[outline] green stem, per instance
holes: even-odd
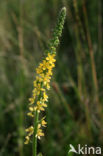
[[[39,115],[38,111],[36,111],[34,123],[34,129],[33,142],[33,147],[32,148],[33,152],[33,156],[37,156],[37,137],[36,137],[38,125],[38,121]]]

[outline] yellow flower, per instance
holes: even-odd
[[[33,98],[29,98],[30,105],[31,104],[35,103],[34,102],[34,99]]]
[[[28,132],[28,136],[31,136],[33,134],[34,130],[33,126],[31,126],[24,131]]]
[[[44,134],[42,130],[43,129],[39,129],[38,128],[36,137],[39,139],[42,137],[40,136],[44,136]]]
[[[39,105],[38,104],[37,109],[39,112],[41,111],[44,111],[45,109],[41,106],[43,105]]]
[[[24,143],[24,144],[28,144],[30,140],[30,138],[31,137],[27,136],[24,138],[26,139]]]
[[[50,86],[47,82],[47,88],[49,91],[50,87]]]
[[[47,101],[48,101],[48,97],[44,91],[43,96],[44,99],[42,100]]]
[[[48,58],[47,56],[46,59],[47,61],[48,59],[49,63],[53,64],[52,63],[56,61],[54,58],[55,56],[55,54],[52,54],[52,56],[49,52],[48,54]]]
[[[29,109],[32,113],[34,110],[34,108],[33,107],[29,107]]]
[[[47,122],[44,121],[46,120],[42,120],[41,123],[42,126],[45,127],[46,127]]]
[[[44,103],[48,101],[48,96],[46,92],[46,90],[49,90],[50,88],[50,81],[52,74],[52,70],[55,66],[54,62],[57,60],[54,59],[55,55],[56,54],[51,54],[49,53],[45,59],[39,64],[38,68],[36,68],[36,71],[37,75],[35,81],[33,83],[34,88],[32,92],[32,96],[33,97],[29,98],[30,106],[31,105],[33,106],[31,107],[32,106],[29,107],[29,111],[31,111],[27,113],[28,116],[33,117],[34,117],[35,110],[36,112],[37,110],[40,114],[41,111],[45,111],[45,107],[47,107],[47,105],[48,104]],[[45,135],[44,134],[42,131],[41,126],[46,127],[46,122],[43,117],[40,124],[38,124],[37,133],[36,135],[38,139],[42,138],[40,137]],[[29,128],[25,130],[28,134],[26,138],[25,144],[27,144],[28,143],[30,139],[29,137],[33,134],[34,130],[33,126],[29,127]],[[39,96],[41,97],[39,98],[41,99],[37,100]],[[35,107],[34,105],[35,103]]]
[[[38,110],[37,109],[37,106],[34,106],[34,111]]]
[[[43,64],[42,69],[45,70],[46,70],[46,69],[48,65],[45,59],[43,62]]]
[[[34,116],[31,112],[28,112],[27,115],[31,117],[35,117]]]
[[[47,107],[47,104],[43,103],[42,104],[43,107]]]
[[[41,91],[45,91],[45,89],[43,88],[41,88]]]

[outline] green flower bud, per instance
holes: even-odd
[[[57,20],[57,23],[53,32],[53,36],[48,45],[48,50],[50,53],[54,53],[54,51],[56,51],[57,46],[58,46],[60,41],[59,40],[59,39],[61,36],[64,24],[66,15],[66,9],[67,8],[63,7],[60,12]]]

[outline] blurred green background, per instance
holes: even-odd
[[[46,48],[56,22],[57,16],[60,10],[64,5],[67,9],[67,15],[60,46],[57,50],[57,60],[51,85],[52,87],[49,93],[49,100],[48,107],[46,111],[46,118],[48,125],[45,131],[45,136],[38,143],[38,152],[42,152],[43,156],[68,156],[69,144],[73,144],[76,148],[78,144],[92,146],[103,146],[103,52],[103,20],[103,0],[1,0],[0,3],[0,156],[32,156],[32,151],[31,144],[27,146],[24,146],[24,138],[25,134],[24,130],[30,121],[26,114],[28,110],[28,99],[31,95],[34,77],[35,77],[35,70],[43,56],[44,51]],[[70,155],[73,156],[72,152]]]

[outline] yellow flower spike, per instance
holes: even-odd
[[[33,108],[31,107],[29,107],[30,112],[26,115],[28,115],[32,117],[34,117],[35,114],[35,119],[33,125],[27,129],[26,128],[27,135],[25,139],[26,139],[25,144],[28,144],[30,140],[30,136],[33,135],[33,154],[31,155],[36,156],[37,154],[37,138],[40,139],[44,134],[41,128],[41,126],[45,127],[47,123],[46,122],[43,117],[40,121],[40,117],[39,113],[42,111],[45,111],[45,107],[47,107],[47,104],[44,103],[48,101],[48,97],[46,91],[50,89],[50,82],[52,74],[52,71],[55,66],[55,64],[54,64],[56,60],[55,57],[56,53],[56,49],[59,44],[59,37],[61,36],[64,23],[66,12],[66,8],[64,7],[61,11],[57,21],[57,24],[55,28],[53,33],[53,37],[50,41],[46,55],[45,59],[39,64],[38,68],[36,68],[36,73],[37,75],[35,80],[33,83],[34,88],[32,93],[32,97],[29,100],[30,104],[32,104]],[[34,108],[34,112],[33,110]],[[34,130],[33,128],[34,126]]]
[[[29,99],[30,103],[30,104],[34,104],[34,102],[36,102],[36,106],[33,105],[33,107],[29,107],[29,111],[31,111],[26,114],[29,115],[27,116],[34,117],[34,112],[38,111],[36,112],[40,113],[41,111],[45,111],[45,107],[47,107],[47,105],[48,104],[44,103],[48,101],[48,96],[46,92],[46,90],[49,90],[50,88],[50,81],[52,74],[52,70],[55,66],[54,61],[55,63],[55,58],[54,60],[55,55],[53,54],[47,54],[49,55],[45,58],[46,59],[41,62],[43,63],[40,63],[38,68],[36,70],[37,74],[36,79],[33,83],[34,88],[32,92],[32,98]],[[41,121],[41,124],[38,124],[37,133],[36,135],[39,140],[43,135],[44,137],[44,133],[42,132],[41,125],[44,127],[46,127],[46,123],[47,124],[45,120],[44,121],[44,117]],[[34,131],[33,126],[32,126],[27,129],[26,130],[27,134],[28,133],[27,138],[26,141],[24,142],[28,143],[29,141],[27,139],[29,139],[28,137],[30,137],[32,135]],[[41,94],[41,98],[40,99],[36,101],[37,97],[39,97]]]

